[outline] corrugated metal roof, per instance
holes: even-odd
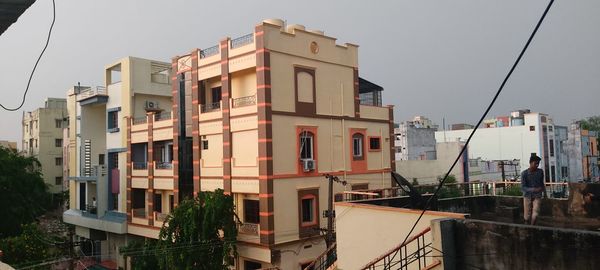
[[[36,0],[0,0],[0,36],[24,13],[26,9],[30,7]]]

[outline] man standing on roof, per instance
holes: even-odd
[[[521,188],[523,193],[524,217],[525,224],[535,225],[540,208],[542,195],[546,192],[545,187],[543,170],[538,168],[541,159],[535,153],[531,155],[529,162],[530,165],[528,169],[524,170],[521,175]]]

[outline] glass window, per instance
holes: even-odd
[[[381,149],[380,140],[382,140],[378,137],[372,137],[370,138],[369,139],[369,148],[372,150],[379,150]]]
[[[62,166],[63,161],[62,157],[56,157],[55,160],[55,165],[58,166]]]
[[[302,219],[302,223],[312,223],[315,221],[314,212],[314,207],[315,201],[314,197],[310,197],[306,198],[301,199],[301,211],[302,211],[301,215]]]
[[[63,179],[60,175],[59,177],[55,177],[55,185],[62,185],[62,179]]]
[[[118,128],[118,111],[111,111],[113,112],[108,112],[108,129],[114,129]]]
[[[363,158],[363,143],[364,137],[363,135],[359,133],[355,133],[352,137],[353,145],[353,156],[355,160],[359,160]]]
[[[55,139],[55,147],[62,147],[63,140],[61,139]]]
[[[209,148],[209,144],[207,139],[206,136],[202,136],[202,142],[201,140],[202,150],[207,150]]]
[[[62,120],[60,119],[55,119],[55,127],[58,128],[62,128]]]
[[[244,203],[243,208],[244,206],[244,222],[246,223],[250,223],[257,224],[260,222],[259,213],[259,202],[260,201],[256,200],[245,199],[243,203]]]
[[[302,132],[300,136],[300,159],[314,159],[313,150],[313,134],[309,132]]]
[[[554,140],[550,139],[552,140],[549,140],[549,144],[550,154],[551,157],[554,157],[555,153]]]

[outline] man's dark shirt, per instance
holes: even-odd
[[[521,175],[521,187],[524,197],[535,198],[541,198],[544,190],[545,192],[544,177],[544,173],[542,169],[537,168],[533,172],[528,169],[524,170]],[[542,188],[541,191],[535,191],[534,192],[535,188]]]

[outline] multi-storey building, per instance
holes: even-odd
[[[436,159],[436,147],[435,132],[439,127],[431,122],[433,121],[422,116],[417,116],[411,121],[407,121],[403,122],[394,130],[396,151],[395,156],[395,160],[432,160]]]
[[[529,167],[528,161],[531,154],[535,154],[541,157],[540,168],[544,170],[545,176],[547,182],[557,182],[560,178],[559,169],[557,166],[557,151],[561,150],[555,148],[555,134],[553,120],[547,115],[526,110],[512,112],[508,120],[501,118],[497,118],[497,124],[493,127],[478,129],[469,144],[469,157],[473,159],[478,158],[486,160],[520,160],[519,168],[525,168]],[[435,133],[436,142],[449,142],[459,140],[466,140],[472,131],[472,129],[466,129],[462,130],[439,131]],[[506,122],[510,126],[503,126]]]
[[[58,98],[47,98],[45,101],[45,106],[30,112],[23,112],[22,121],[22,129],[23,133],[22,142],[22,148],[25,155],[37,157],[41,164],[41,170],[44,180],[49,187],[49,192],[56,193],[63,191],[63,160],[62,153],[63,139],[62,135],[64,122],[67,116],[66,100]]]
[[[393,137],[393,111],[391,106],[382,107],[380,92],[384,89],[358,77],[358,46],[351,44],[340,45],[320,31],[308,31],[301,25],[284,25],[283,21],[275,19],[262,22],[249,34],[236,39],[224,38],[217,45],[172,58],[173,120],[165,121],[151,112],[143,119],[126,121],[128,126],[127,167],[127,199],[128,233],[146,237],[156,238],[165,216],[187,194],[220,189],[233,196],[238,216],[241,220],[237,244],[239,269],[256,269],[275,266],[284,269],[298,269],[310,262],[326,249],[321,232],[327,225],[322,213],[327,207],[328,182],[323,174],[332,174],[348,182],[348,186],[334,185],[334,193],[340,193],[345,190],[390,187],[390,171],[394,168]]]
[[[568,133],[567,149],[569,165],[569,171],[570,181],[576,182],[581,181],[598,181],[600,174],[598,163],[598,152],[597,133],[594,131],[590,131],[582,128],[580,122],[574,122],[569,127]]]
[[[171,67],[169,63],[131,57],[127,57],[105,67],[105,85],[96,87],[75,86],[67,92],[68,100],[69,126],[66,136],[68,140],[67,151],[70,196],[69,209],[63,215],[64,221],[74,225],[77,236],[92,243],[92,249],[83,251],[87,254],[94,252],[96,257],[123,266],[124,262],[118,252],[118,247],[125,245],[127,237],[127,210],[128,201],[131,197],[127,184],[127,173],[131,167],[127,160],[128,153],[129,123],[143,121],[150,114],[158,120],[170,119],[172,99],[169,76]]]
[[[0,146],[5,148],[17,150],[17,142],[14,141],[0,140]]]

